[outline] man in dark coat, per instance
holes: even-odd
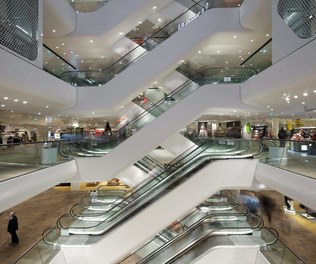
[[[16,233],[16,232],[18,229],[18,221],[16,216],[14,212],[12,212],[11,211],[7,229],[7,230],[11,235],[11,243],[9,245],[17,244],[19,243],[19,239]]]

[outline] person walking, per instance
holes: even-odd
[[[285,147],[285,141],[287,138],[287,133],[284,128],[283,126],[279,131],[278,136],[278,137],[280,140],[280,147]]]
[[[19,239],[16,232],[18,229],[18,220],[14,212],[12,212],[11,211],[7,229],[7,230],[11,235],[11,243],[8,245],[12,245],[17,244],[19,243]]]

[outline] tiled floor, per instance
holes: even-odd
[[[32,245],[40,238],[43,231],[47,228],[55,226],[56,220],[62,215],[69,212],[69,209],[82,197],[88,194],[86,191],[60,191],[53,189],[49,189],[43,193],[24,202],[5,212],[0,215],[0,264],[11,264],[17,259]],[[316,239],[316,224],[309,221],[298,215],[287,215],[280,211],[283,204],[283,195],[272,191],[267,192],[278,204],[278,209],[273,214],[271,226],[279,230],[281,239],[307,264],[314,264],[316,259],[316,253],[315,249]],[[20,228],[18,235],[20,239],[20,244],[16,246],[7,245],[10,241],[10,235],[6,231],[6,227],[10,210],[15,211],[19,220]],[[299,209],[297,205],[295,209]]]

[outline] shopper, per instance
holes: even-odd
[[[278,137],[280,140],[280,147],[285,147],[285,138],[286,140],[288,136],[287,133],[283,127],[279,130]]]
[[[16,232],[18,229],[18,220],[14,212],[12,212],[11,211],[7,229],[7,230],[11,235],[11,243],[8,245],[14,245],[19,243],[19,239]]]
[[[259,197],[261,208],[261,212],[263,212],[266,216],[269,224],[271,224],[272,220],[272,216],[277,213],[277,205],[275,201],[270,197],[267,195],[261,193],[260,192]]]

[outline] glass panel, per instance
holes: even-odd
[[[59,164],[69,160],[68,159],[60,155],[59,156],[58,147],[61,142],[58,141],[54,142],[47,142],[25,143],[13,143],[0,145],[0,166],[1,170],[0,177],[0,181],[2,181],[35,171]]]
[[[260,155],[260,162],[268,164],[272,166],[297,173],[311,178],[316,179],[316,165],[315,161],[316,149],[316,142],[312,141],[308,141],[282,140],[281,143],[284,144],[284,147],[280,147],[280,140],[263,140],[262,143],[264,147],[264,151]]]
[[[270,39],[267,43],[256,52],[250,57],[241,64],[243,66],[255,69],[256,72],[261,72],[272,65],[272,39]]]
[[[278,237],[277,233],[274,233],[269,229],[266,228],[262,230],[262,238],[266,241],[266,245],[262,246],[260,250],[270,263],[283,264],[304,264],[304,262],[289,249],[283,242],[278,239]]]
[[[44,45],[43,48],[43,69],[53,75],[59,78],[60,78],[61,74],[66,70],[68,71],[77,69],[73,66],[56,54],[50,49]]]
[[[34,246],[15,262],[13,263],[18,264],[24,264],[33,263],[35,264],[50,263],[56,255],[60,250],[60,247],[57,245],[51,245],[47,244],[44,240],[41,240]]]

